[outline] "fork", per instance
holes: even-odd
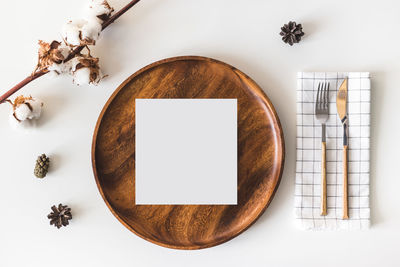
[[[318,88],[317,95],[315,105],[315,115],[317,119],[321,125],[321,167],[321,215],[327,215],[327,190],[326,167],[326,123],[328,119],[329,115],[329,83],[325,82],[321,82],[318,84]]]

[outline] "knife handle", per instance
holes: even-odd
[[[343,219],[349,219],[348,208],[348,147],[349,146],[345,145],[343,147]]]
[[[321,163],[321,215],[323,216],[327,215],[327,188],[326,169],[326,142],[322,142],[322,148],[321,152],[322,156]]]

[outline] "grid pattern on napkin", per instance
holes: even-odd
[[[297,79],[297,151],[295,190],[295,218],[300,228],[309,230],[340,229],[364,229],[369,228],[370,222],[369,192],[369,171],[370,165],[369,161],[370,139],[370,77],[368,72],[333,73],[317,72],[299,72]],[[327,216],[320,216],[321,192],[321,126],[315,117],[314,112],[317,90],[319,82],[330,82],[329,103],[329,118],[326,124],[327,166]],[[343,155],[343,133],[342,124],[337,114],[336,103],[336,94],[342,82],[348,76],[348,111],[349,137],[348,168],[349,220],[342,220],[343,186],[343,165],[342,161]]]

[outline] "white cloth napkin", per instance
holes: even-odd
[[[309,230],[340,229],[369,229],[370,221],[369,192],[370,154],[370,80],[369,73],[365,72],[335,73],[313,72],[299,72],[297,80],[297,154],[295,188],[295,217],[297,224],[300,228]],[[327,216],[320,216],[321,172],[321,127],[314,115],[315,101],[319,82],[330,82],[329,100],[330,98],[329,117],[326,127],[327,161]],[[343,174],[342,151],[343,147],[342,138],[343,134],[342,125],[337,114],[336,105],[336,93],[345,77],[348,77],[348,116],[349,130],[348,173],[349,215],[350,219],[342,221],[342,196],[343,190],[342,186]]]

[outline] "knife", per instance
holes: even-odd
[[[342,123],[343,127],[343,219],[349,219],[348,208],[348,128],[347,105],[348,81],[347,77],[342,83],[337,93],[337,97],[336,102],[338,115]]]

